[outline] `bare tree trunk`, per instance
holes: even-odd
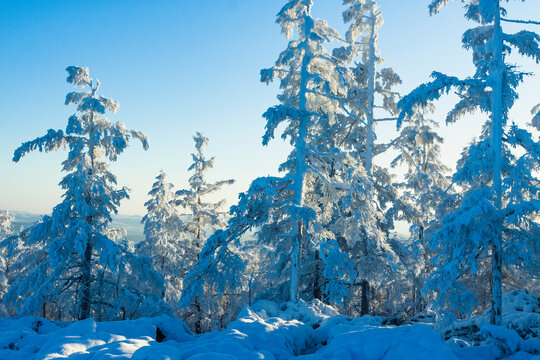
[[[196,315],[195,313],[196,318],[195,323],[195,333],[197,334],[201,334],[202,332],[202,324],[201,326],[202,320],[201,313],[202,311],[198,297],[199,296],[196,296],[194,301],[194,305],[196,310]]]
[[[367,280],[362,280],[361,285],[362,292],[361,297],[361,316],[369,314],[369,310],[370,306],[369,302],[370,298],[369,289],[369,284]]]
[[[322,270],[320,264],[320,258],[318,254],[319,253],[315,253],[315,276],[314,287],[313,296],[314,298],[324,302],[325,298],[324,289],[324,279],[322,274]]]
[[[198,334],[202,333],[202,319],[201,312],[202,314],[202,309],[200,305],[199,296],[197,295],[194,300],[194,305],[196,310],[195,329],[195,333]],[[197,222],[198,224],[196,236],[197,241],[196,244],[196,248],[198,249],[197,256],[197,260],[199,260],[200,247],[202,246],[200,245],[201,239],[201,226],[200,219],[199,216]],[[198,200],[199,205],[201,202],[200,196]]]
[[[80,320],[86,319],[90,317],[91,291],[90,287],[91,285],[91,265],[92,249],[92,245],[88,242],[85,250],[84,259],[82,265],[81,283],[82,285],[82,294],[80,310]]]

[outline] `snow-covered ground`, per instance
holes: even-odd
[[[482,317],[451,325],[442,331],[443,339],[431,326],[424,324],[417,324],[397,326],[383,326],[379,317],[350,318],[339,314],[335,309],[319,302],[305,303],[288,303],[281,305],[262,300],[249,307],[244,307],[237,319],[224,330],[196,336],[179,320],[168,316],[113,322],[96,322],[91,319],[70,323],[54,323],[37,317],[9,318],[0,319],[0,360],[23,359],[128,359],[169,360],[191,359],[287,359],[296,358],[313,360],[318,359],[419,359],[540,359],[540,341],[538,337],[540,322],[537,299],[521,292],[513,294],[505,294],[505,317],[507,326],[511,318],[514,324],[526,324],[530,331],[520,337],[516,331],[486,324],[486,318]],[[474,341],[463,338],[451,337],[445,343],[443,334],[472,325],[478,326],[476,346],[470,346]]]

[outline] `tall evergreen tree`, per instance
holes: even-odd
[[[416,109],[415,113],[402,128],[397,138],[392,141],[392,146],[398,154],[391,163],[391,167],[405,166],[406,173],[402,182],[395,184],[400,191],[400,195],[396,201],[393,209],[397,219],[406,221],[411,225],[410,230],[409,246],[412,251],[404,254],[410,258],[407,265],[408,271],[412,276],[413,294],[412,304],[416,311],[421,311],[425,302],[421,293],[426,278],[432,253],[429,249],[426,232],[431,222],[436,220],[436,211],[445,193],[450,190],[450,178],[447,174],[450,170],[440,159],[440,145],[443,141],[442,137],[437,134],[436,130],[438,123],[425,117],[427,113],[433,111],[433,107],[429,106],[425,109]]]
[[[349,220],[350,226],[357,227],[356,231],[351,231],[347,234],[358,238],[353,241],[361,245],[352,250],[358,269],[362,291],[361,296],[361,314],[367,314],[370,310],[370,281],[385,282],[381,277],[390,261],[389,233],[393,226],[392,216],[386,213],[387,207],[392,204],[397,194],[387,170],[374,164],[374,158],[389,148],[385,145],[376,143],[377,136],[376,125],[378,121],[391,121],[396,120],[397,109],[396,104],[398,94],[391,89],[402,81],[392,68],[382,67],[384,60],[380,55],[378,48],[378,38],[380,29],[383,24],[382,14],[375,0],[344,0],[345,9],[343,16],[344,22],[350,24],[345,36],[345,45],[334,50],[334,56],[342,61],[341,66],[350,67],[352,76],[347,79],[347,95],[341,98],[340,103],[343,114],[340,126],[338,145],[351,152],[361,159],[365,170],[365,178],[362,182],[362,195],[357,199],[352,208],[337,215]]]
[[[50,129],[45,136],[24,143],[15,151],[13,160],[17,162],[30,151],[37,150],[47,152],[69,147],[68,157],[62,164],[66,174],[60,184],[64,190],[63,201],[54,208],[51,216],[46,216],[30,230],[28,244],[42,243],[48,255],[11,286],[6,298],[13,303],[22,303],[22,313],[33,314],[47,301],[54,301],[69,318],[85,319],[93,315],[93,307],[96,302],[96,288],[99,284],[96,277],[98,268],[114,273],[118,270],[121,253],[120,247],[110,237],[111,214],[116,213],[121,200],[128,197],[128,188],[116,188],[116,178],[108,169],[108,162],[116,161],[118,156],[126,149],[131,139],[140,140],[144,148],[148,147],[147,138],[143,133],[127,129],[123,123],[110,121],[105,116],[106,111],[116,112],[119,105],[116,101],[98,94],[100,82],[90,78],[88,68],[71,66],[66,69],[68,73],[67,82],[86,90],[67,93],[65,104],[76,104],[78,113],[70,117],[65,131]],[[139,279],[141,283],[152,280],[141,274]],[[158,289],[161,284],[154,284]]]
[[[220,210],[226,200],[223,200],[215,203],[203,201],[205,197],[219,191],[224,185],[235,183],[232,179],[219,181],[215,183],[209,183],[206,179],[206,172],[213,167],[215,158],[205,159],[204,150],[210,140],[198,131],[194,137],[196,152],[192,154],[193,164],[189,167],[188,171],[193,171],[193,175],[189,179],[190,189],[179,190],[175,193],[179,199],[175,200],[176,205],[183,207],[187,212],[188,219],[185,220],[182,230],[184,239],[182,239],[181,246],[183,250],[183,260],[185,270],[191,269],[199,258],[199,254],[201,250],[203,242],[208,238],[207,234],[225,226],[224,218],[226,214]],[[202,333],[202,316],[203,310],[201,302],[208,299],[202,295],[193,299],[193,303],[195,310],[195,319],[194,324],[196,333]]]
[[[268,83],[277,77],[283,90],[278,98],[282,104],[270,108],[264,115],[267,121],[263,144],[267,144],[274,136],[275,129],[283,122],[288,126],[281,137],[290,139],[293,150],[287,162],[281,165],[280,170],[288,172],[286,189],[291,190],[290,197],[282,205],[286,216],[282,224],[291,247],[289,262],[290,270],[289,300],[296,301],[299,297],[300,257],[303,244],[306,251],[313,242],[309,237],[308,228],[316,223],[316,210],[306,202],[307,186],[311,177],[316,178],[332,188],[340,187],[335,179],[329,179],[327,175],[334,159],[340,159],[335,148],[321,149],[318,139],[332,122],[337,106],[336,102],[328,101],[328,96],[339,91],[343,86],[342,78],[333,58],[326,52],[325,43],[335,40],[342,40],[338,33],[324,21],[314,19],[311,15],[312,2],[295,0],[287,3],[278,14],[276,22],[280,25],[284,36],[291,37],[296,29],[298,38],[289,42],[287,49],[281,53],[274,67],[261,71],[261,81]],[[335,168],[340,166],[334,163]]]
[[[502,266],[519,265],[530,261],[529,252],[518,249],[530,248],[526,241],[531,239],[531,231],[537,226],[529,218],[540,209],[534,198],[537,182],[530,170],[538,162],[538,153],[530,134],[508,123],[508,113],[518,96],[516,89],[526,74],[517,70],[516,66],[507,63],[504,58],[514,49],[540,63],[540,36],[533,32],[524,30],[514,34],[504,33],[501,22],[521,22],[504,18],[506,11],[501,6],[502,0],[467,0],[465,4],[465,17],[479,24],[479,26],[466,31],[462,37],[463,46],[473,52],[473,60],[476,70],[474,75],[463,80],[436,72],[432,73],[433,81],[420,86],[400,101],[401,119],[412,114],[416,105],[426,105],[428,101],[437,99],[452,88],[457,90],[460,100],[447,117],[447,122],[453,122],[466,114],[478,109],[489,116],[479,140],[467,148],[452,181],[465,188],[456,211],[443,218],[443,225],[434,238],[434,245],[441,249],[435,258],[442,264],[436,272],[432,290],[440,286],[444,296],[460,290],[459,282],[449,281],[477,272],[479,260],[488,248],[491,261],[491,323],[500,325],[502,313]],[[515,158],[505,143],[524,148],[527,153],[526,157]],[[431,14],[436,14],[449,0],[433,0],[429,7]]]
[[[267,83],[279,78],[282,92],[278,97],[280,104],[270,108],[262,115],[266,120],[266,131],[263,137],[263,144],[267,145],[274,136],[278,125],[285,124],[285,130],[281,138],[289,139],[293,149],[288,158],[278,169],[286,174],[282,177],[265,177],[254,180],[246,193],[241,194],[239,203],[231,208],[232,216],[225,230],[217,232],[208,239],[201,253],[200,261],[186,280],[187,285],[183,297],[189,299],[201,292],[204,282],[211,282],[221,290],[242,288],[246,276],[224,276],[235,268],[237,274],[244,270],[249,259],[243,258],[241,252],[243,248],[240,239],[251,230],[262,252],[266,265],[257,280],[268,284],[266,298],[271,291],[280,301],[287,299],[297,301],[302,293],[314,291],[308,287],[324,281],[311,281],[309,273],[321,263],[326,283],[325,290],[331,300],[342,299],[346,288],[345,283],[352,278],[348,257],[337,244],[335,238],[324,225],[327,214],[323,214],[320,204],[337,198],[337,190],[348,191],[347,179],[353,175],[355,167],[348,168],[346,164],[354,161],[333,144],[331,125],[335,123],[338,104],[333,98],[333,94],[343,95],[345,77],[342,69],[336,65],[337,59],[328,54],[325,46],[334,40],[343,40],[325,21],[314,19],[311,15],[312,1],[294,0],[287,2],[278,14],[276,20],[287,37],[295,36],[281,54],[273,67],[261,71],[261,81]]]

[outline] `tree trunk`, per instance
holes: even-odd
[[[375,17],[371,24],[371,32],[368,46],[369,50],[368,57],[368,96],[366,108],[367,131],[366,148],[364,156],[366,171],[369,177],[372,175],[373,158],[375,135],[373,127],[374,127],[374,116],[375,94],[375,81],[376,73],[375,64],[376,60],[375,45],[376,38]]]
[[[490,84],[492,88],[492,120],[491,143],[492,149],[494,153],[493,178],[493,186],[495,194],[495,206],[497,210],[501,210],[502,206],[502,139],[503,117],[503,83],[504,69],[503,46],[503,37],[501,25],[499,1],[497,1],[497,7],[494,21],[493,46],[493,58],[490,65]],[[502,221],[495,226],[496,232],[492,245],[492,271],[491,288],[492,292],[491,305],[491,312],[490,323],[496,325],[500,325],[502,318]]]
[[[290,293],[290,301],[298,302],[299,275],[300,245],[302,234],[302,221],[296,221],[295,231],[296,235],[293,236],[293,240],[291,252],[291,270]]]
[[[202,333],[202,315],[201,317],[202,310],[200,305],[199,296],[197,295],[194,300],[194,305],[196,310],[195,319],[195,333],[198,334]],[[197,258],[197,262],[199,259],[200,248],[201,234],[201,228],[200,217],[197,215],[198,216],[197,221],[197,225],[198,225],[197,229],[196,238]],[[198,203],[201,204],[201,200],[199,196],[198,201]]]
[[[362,280],[361,285],[362,292],[361,297],[361,316],[370,314],[369,313],[369,306],[370,308],[369,300],[370,296],[369,295],[369,284],[367,280]]]
[[[375,136],[374,129],[375,83],[376,71],[375,66],[376,59],[375,44],[377,36],[375,23],[376,19],[376,15],[372,14],[373,18],[370,25],[371,31],[368,46],[369,50],[368,57],[368,102],[366,108],[367,128],[366,150],[364,156],[366,171],[369,178],[372,179],[373,157]],[[361,311],[361,315],[369,314],[369,296],[369,283],[365,278],[362,282]]]
[[[197,334],[201,334],[202,332],[202,324],[201,326],[202,320],[201,313],[202,311],[198,297],[199,296],[196,296],[194,302],[194,307],[195,305],[196,312],[195,317],[196,315],[195,324],[195,333]]]
[[[81,280],[81,294],[80,317],[81,321],[90,317],[91,296],[91,292],[90,288],[91,284],[91,268],[92,252],[93,250],[90,237],[87,242],[83,260],[82,259]],[[90,111],[90,119],[89,142],[88,146],[91,165],[90,169],[88,169],[88,176],[93,178],[96,174],[95,169],[95,153],[94,134],[95,130],[94,117],[94,112]],[[89,225],[92,226],[93,217],[89,216],[86,220]],[[92,200],[87,197],[86,204],[91,205]]]
[[[164,274],[165,262],[165,258],[163,255],[161,258],[161,273]],[[162,299],[165,300],[166,289],[165,287],[162,291],[161,296]]]
[[[293,183],[294,194],[293,203],[297,208],[303,207],[304,193],[304,183],[306,171],[306,140],[308,133],[308,128],[309,116],[302,113],[308,108],[306,95],[307,91],[307,82],[310,75],[308,69],[311,59],[307,45],[307,39],[305,39],[302,46],[303,55],[301,69],[298,107],[302,114],[300,118],[298,128],[298,135],[295,144],[296,152],[295,171]],[[300,247],[304,229],[302,219],[296,219],[292,235],[291,264],[290,301],[298,301],[300,257]],[[306,29],[306,33],[310,33],[312,29]],[[305,24],[306,28],[309,25]]]
[[[324,302],[324,279],[322,274],[322,270],[320,266],[320,258],[318,254],[319,253],[315,253],[315,277],[313,295],[314,298]]]
[[[90,317],[91,291],[90,287],[91,285],[91,264],[92,250],[92,246],[89,241],[86,247],[83,261],[82,266],[81,283],[82,287],[81,293],[82,295],[81,299],[80,314],[81,321]]]

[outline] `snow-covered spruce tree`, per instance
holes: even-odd
[[[333,53],[335,57],[341,60],[340,66],[346,66],[351,69],[352,77],[347,79],[347,94],[339,100],[342,113],[340,117],[337,145],[350,152],[362,160],[366,175],[363,181],[361,200],[357,199],[353,207],[337,216],[350,223],[342,228],[353,227],[354,231],[349,231],[347,235],[357,237],[347,241],[359,244],[353,252],[358,270],[359,280],[362,288],[360,314],[367,314],[370,310],[370,289],[369,282],[381,283],[381,275],[389,264],[389,232],[393,227],[392,215],[386,213],[387,207],[392,204],[396,196],[396,189],[392,186],[391,177],[387,170],[374,164],[374,157],[389,148],[385,145],[376,145],[376,122],[381,121],[389,121],[396,120],[397,109],[396,104],[397,93],[391,88],[402,81],[392,68],[380,67],[384,62],[377,48],[379,30],[384,22],[376,1],[368,0],[343,0],[346,10],[342,13],[344,21],[350,24],[345,37],[346,41],[344,46],[335,49]]]
[[[397,219],[406,221],[411,225],[409,243],[412,253],[405,258],[409,258],[407,270],[412,276],[412,284],[413,288],[412,297],[413,312],[419,312],[426,303],[423,299],[421,293],[428,271],[429,263],[432,253],[429,249],[425,234],[426,230],[431,222],[436,219],[435,212],[450,184],[450,178],[446,174],[451,170],[440,161],[440,145],[444,141],[434,130],[439,126],[435,121],[428,119],[425,115],[433,110],[433,106],[429,106],[425,109],[417,109],[407,123],[401,130],[397,138],[392,141],[392,146],[398,154],[391,163],[391,167],[405,166],[406,171],[403,182],[395,184],[400,191],[400,195],[396,201],[394,206]]]
[[[14,217],[9,214],[8,211],[4,210],[0,210],[0,241],[1,241],[5,239],[9,236],[13,234],[13,227],[12,223],[14,219]]]
[[[148,194],[152,197],[145,203],[148,212],[143,218],[145,240],[137,244],[137,254],[152,258],[153,267],[163,276],[165,282],[165,288],[162,294],[162,298],[175,309],[180,298],[183,278],[187,273],[193,262],[189,257],[193,255],[187,252],[183,245],[183,225],[175,204],[175,196],[172,184],[166,181],[166,174],[161,171]]]
[[[524,30],[514,34],[503,33],[501,22],[521,22],[502,18],[507,15],[499,0],[467,0],[465,4],[466,18],[480,25],[465,32],[462,39],[464,47],[473,51],[473,61],[477,71],[472,77],[461,79],[434,72],[432,82],[420,86],[400,101],[401,119],[412,115],[415,107],[437,99],[452,88],[456,89],[461,98],[455,107],[448,115],[447,122],[453,122],[466,114],[479,109],[489,116],[479,141],[468,147],[453,178],[455,183],[465,188],[456,210],[444,218],[442,227],[433,237],[433,246],[439,249],[434,260],[440,264],[428,286],[432,289],[441,289],[443,299],[462,290],[458,279],[476,274],[479,265],[477,260],[489,251],[491,262],[491,323],[501,324],[501,310],[502,274],[503,266],[522,265],[531,260],[528,242],[532,229],[538,225],[529,220],[539,208],[534,196],[537,182],[529,169],[536,165],[538,153],[530,134],[508,123],[508,113],[518,96],[516,88],[526,74],[504,60],[514,48],[522,55],[533,58],[536,62],[540,61],[539,35],[533,32]],[[515,158],[505,143],[526,148],[526,158]],[[435,15],[449,0],[433,0],[429,6],[430,12]]]
[[[104,271],[101,272],[102,277],[98,280],[102,282],[99,292],[103,299],[106,300],[105,304],[111,304],[104,314],[104,319],[131,319],[143,316],[157,316],[171,312],[171,306],[164,301],[163,294],[166,289],[167,283],[162,287],[163,277],[159,271],[155,271],[151,257],[136,255],[135,247],[133,243],[124,237],[116,240],[121,250],[121,254],[118,267],[118,271],[115,273]]]
[[[193,171],[193,175],[189,179],[190,189],[179,190],[175,193],[180,198],[175,201],[176,205],[180,206],[187,210],[189,217],[185,222],[184,231],[188,233],[194,239],[193,260],[196,260],[202,246],[202,242],[207,238],[207,234],[225,226],[224,213],[220,210],[225,202],[225,199],[216,203],[204,202],[203,198],[220,190],[224,185],[233,184],[233,179],[217,181],[216,183],[208,183],[205,177],[208,170],[212,168],[214,164],[215,158],[206,159],[204,155],[204,149],[210,140],[198,131],[193,138],[195,142],[196,153],[192,153],[193,163],[187,171]]]
[[[11,260],[8,254],[8,244],[4,241],[13,234],[12,221],[15,219],[5,210],[0,210],[0,299],[2,298],[7,289],[9,281],[10,266]]]
[[[41,262],[47,257],[43,244],[39,243],[28,244],[28,240],[32,227],[21,230],[18,234],[13,232],[11,224],[3,229],[8,231],[3,234],[12,234],[0,242],[0,253],[2,257],[2,286],[1,293],[2,297],[6,294],[10,286],[17,281],[25,276]],[[4,297],[1,307],[3,312],[8,316],[13,316],[17,315],[18,309],[13,302],[9,303]],[[45,301],[41,308],[41,316],[47,317],[46,305]],[[4,212],[10,224],[13,218]],[[7,225],[7,221],[3,224]]]
[[[379,8],[376,0],[343,0],[344,5],[348,6],[343,15],[344,22],[351,23],[346,34],[346,46],[334,50],[334,55],[351,66],[354,79],[349,84],[346,102],[341,105],[348,105],[349,110],[344,109],[349,116],[347,121],[343,123],[349,130],[343,141],[347,148],[355,149],[364,160],[365,167],[368,174],[375,173],[372,159],[387,147],[375,145],[376,135],[375,127],[376,122],[396,120],[397,111],[396,100],[399,94],[391,89],[402,81],[392,68],[381,68],[385,60],[380,56],[378,48],[378,35],[383,22],[382,13]],[[377,118],[377,113],[380,113],[386,117]]]
[[[325,45],[332,41],[341,39],[338,33],[321,20],[311,18],[311,1],[293,0],[286,3],[276,17],[286,37],[297,35],[280,55],[274,67],[261,71],[261,81],[269,83],[277,77],[283,90],[278,97],[281,103],[268,109],[263,116],[267,122],[262,144],[268,144],[280,124],[285,124],[284,139],[289,139],[293,149],[286,162],[279,167],[286,174],[282,177],[265,177],[254,180],[246,193],[241,194],[239,203],[231,208],[232,215],[225,230],[218,231],[209,238],[201,252],[200,261],[186,279],[183,297],[186,302],[200,293],[205,283],[209,283],[220,292],[245,287],[251,274],[242,273],[250,260],[242,256],[242,236],[250,231],[261,250],[260,255],[266,265],[257,276],[257,283],[266,283],[267,291],[259,296],[281,301],[286,300],[297,301],[300,297],[309,298],[315,293],[309,287],[314,283],[326,283],[325,290],[328,300],[334,302],[343,299],[347,292],[347,283],[354,278],[351,262],[326,227],[319,203],[336,195],[338,189],[348,192],[347,178],[354,169],[349,172],[346,163],[351,160],[332,144],[330,125],[336,121],[335,112],[339,107],[332,94],[343,94],[343,75],[336,65],[336,59],[327,53]],[[307,272],[316,269],[317,258],[322,265],[323,281],[311,281]],[[326,199],[314,194],[317,186]]]
[[[290,190],[290,198],[285,197],[282,203],[284,219],[276,223],[286,236],[284,241],[278,237],[282,255],[290,252],[290,257],[282,258],[280,268],[290,267],[289,300],[296,301],[299,297],[299,282],[301,267],[301,254],[312,252],[316,254],[321,253],[322,260],[335,261],[336,254],[329,256],[326,251],[342,252],[336,244],[332,245],[333,236],[324,232],[317,203],[321,200],[307,197],[317,184],[321,194],[331,198],[338,189],[348,189],[340,175],[349,175],[344,170],[346,156],[334,146],[330,126],[336,122],[335,114],[339,108],[339,103],[334,99],[345,92],[345,73],[342,68],[336,65],[337,59],[326,52],[325,44],[335,40],[343,41],[339,34],[324,21],[312,18],[310,14],[312,1],[289,1],[277,15],[277,23],[281,25],[283,34],[290,38],[296,29],[298,38],[290,41],[286,50],[281,53],[274,67],[261,71],[261,81],[268,83],[278,77],[282,91],[278,98],[281,104],[268,109],[264,116],[267,121],[263,144],[267,144],[274,136],[275,129],[283,122],[287,126],[281,138],[289,138],[293,149],[287,161],[280,166],[280,171],[287,171],[285,178],[290,182],[281,192],[283,197]],[[343,295],[336,296],[336,291],[342,293],[338,284],[334,283],[337,288],[326,287],[329,297],[336,299]],[[333,280],[346,276],[338,271]],[[325,266],[325,272],[327,276],[332,266]]]
[[[193,175],[189,179],[190,189],[179,190],[175,193],[179,199],[175,200],[175,204],[185,209],[188,217],[185,221],[181,231],[183,238],[180,245],[182,249],[182,259],[184,271],[191,269],[199,258],[199,254],[203,243],[208,237],[207,233],[212,232],[225,226],[224,220],[226,213],[222,212],[221,209],[225,201],[224,199],[216,203],[203,201],[205,197],[219,191],[224,185],[235,183],[233,179],[217,181],[216,183],[207,183],[206,174],[214,165],[215,158],[206,159],[204,153],[205,146],[207,146],[209,139],[198,131],[194,137],[196,152],[192,154],[193,164],[189,167],[188,171],[193,171]],[[193,305],[195,309],[195,317],[194,324],[196,333],[202,333],[202,300],[208,300],[206,296],[202,295],[193,299]]]
[[[68,73],[67,81],[77,87],[87,89],[68,93],[65,104],[76,104],[78,113],[70,117],[65,131],[50,129],[45,136],[24,143],[15,151],[13,160],[17,162],[30,151],[37,150],[47,152],[69,147],[68,157],[63,163],[63,171],[67,172],[60,184],[64,190],[63,201],[53,209],[51,216],[46,216],[29,231],[28,245],[39,243],[43,246],[48,255],[21,278],[11,285],[4,299],[9,303],[22,307],[21,314],[35,314],[45,302],[54,302],[65,319],[84,319],[94,315],[93,308],[96,301],[96,287],[100,285],[96,277],[98,269],[116,274],[121,257],[121,248],[110,237],[111,214],[116,212],[121,200],[128,197],[128,190],[124,188],[116,189],[116,177],[108,170],[108,161],[115,161],[128,145],[132,138],[140,140],[144,148],[148,147],[146,136],[140,132],[126,129],[122,122],[113,123],[104,116],[107,110],[115,112],[119,106],[116,101],[98,94],[99,81],[91,79],[87,68],[71,66],[66,69]],[[145,277],[146,273],[141,273],[138,279],[139,283],[151,282],[156,291],[161,291],[161,284],[156,284],[153,278]]]

